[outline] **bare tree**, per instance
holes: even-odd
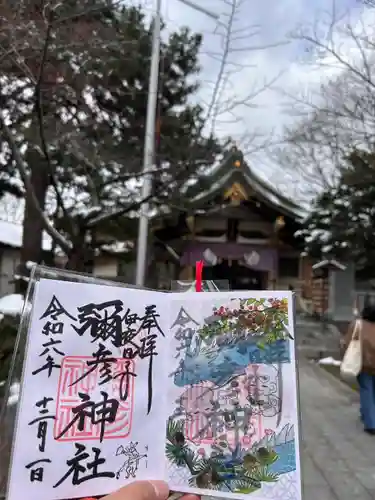
[[[256,74],[256,66],[250,62],[246,65],[242,60],[246,54],[251,60],[251,54],[278,47],[288,42],[282,40],[268,44],[259,44],[254,41],[262,32],[262,26],[244,22],[248,15],[247,8],[250,4],[250,0],[221,0],[222,8],[219,21],[214,33],[217,40],[217,49],[208,51],[205,53],[216,66],[216,74],[214,79],[205,81],[205,85],[210,89],[207,99],[204,104],[207,130],[213,134],[218,134],[234,125],[245,125],[244,114],[257,106],[256,100],[276,83],[282,73],[277,73],[269,80],[250,83],[246,94],[238,95],[236,84],[243,76],[243,72],[252,67]],[[245,155],[249,155],[264,148],[270,141],[270,136],[259,130],[246,130],[242,133],[233,135],[232,138]]]
[[[366,15],[354,20],[347,17],[339,17],[334,8],[329,14],[329,21],[316,23],[308,32],[306,28],[300,30],[293,36],[306,47],[307,55],[307,70],[311,70],[311,64],[320,72],[325,79],[319,88],[299,96],[286,95],[294,111],[288,110],[296,119],[296,124],[285,131],[285,145],[273,153],[285,168],[295,171],[307,190],[311,194],[335,184],[341,169],[349,153],[357,148],[374,152],[375,98],[375,53],[374,30]]]

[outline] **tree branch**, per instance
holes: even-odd
[[[37,118],[42,151],[48,166],[50,177],[50,181],[55,193],[57,205],[57,211],[59,207],[62,211],[62,212],[69,222],[72,230],[72,234],[75,234],[75,229],[73,222],[69,216],[55,178],[55,173],[45,135],[43,106],[42,89],[45,65],[47,60],[49,43],[51,38],[52,28],[52,22],[54,14],[53,10],[50,11],[47,23],[47,27],[44,42],[42,56],[40,64],[39,71],[35,87],[35,107]]]
[[[51,222],[41,208],[36,197],[29,175],[27,171],[27,167],[21,155],[17,145],[9,128],[6,123],[2,113],[0,113],[0,126],[3,132],[4,139],[6,140],[12,152],[14,160],[24,184],[27,195],[33,204],[40,217],[45,230],[50,235],[52,239],[54,239],[64,252],[68,253],[71,248],[70,242],[63,237],[54,227]]]

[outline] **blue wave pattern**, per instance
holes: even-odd
[[[267,364],[290,363],[290,344],[289,340],[279,340],[270,345],[267,345],[263,348],[259,348],[257,343],[260,339],[252,340],[247,339],[242,341],[238,341],[232,344],[222,345],[199,350],[193,355],[187,355],[174,376],[174,384],[179,387],[197,384],[203,381],[210,381],[218,385],[223,385],[235,375],[239,375],[245,372],[245,368],[250,364]]]
[[[274,463],[269,466],[268,470],[271,472],[279,475],[294,471],[296,468],[296,454],[294,425],[290,424],[286,424],[277,434],[273,434],[265,437],[254,445],[253,450],[262,447],[270,448],[278,454],[278,458]]]
[[[278,458],[273,464],[269,466],[269,471],[280,475],[291,472],[296,470],[296,459],[295,440],[279,445],[278,445],[273,448],[276,453],[278,454]]]

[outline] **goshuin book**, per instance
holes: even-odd
[[[7,500],[18,500],[26,495],[29,500],[55,500],[108,494],[132,481],[142,479],[165,479],[173,491],[239,499],[301,499],[298,402],[294,344],[293,301],[291,292],[257,291],[194,293],[164,293],[93,284],[41,279],[37,282],[32,301],[7,496]]]

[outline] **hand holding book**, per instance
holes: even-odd
[[[170,491],[167,483],[163,481],[137,481],[128,485],[105,497],[103,500],[167,500],[169,496]],[[199,500],[198,496],[190,494],[187,494],[180,497],[180,500]],[[82,500],[97,500],[94,498],[86,498]]]

